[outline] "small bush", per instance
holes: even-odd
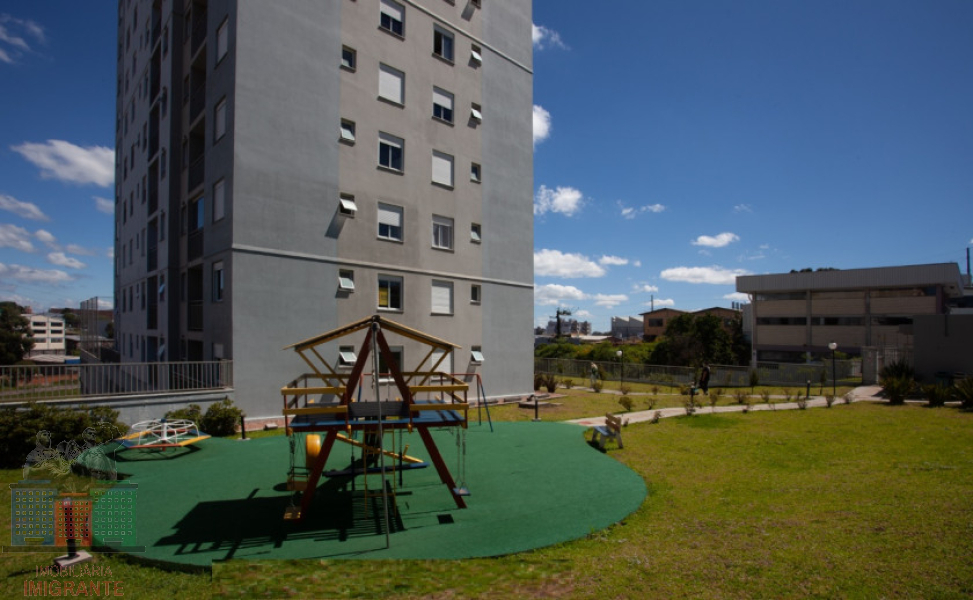
[[[629,394],[632,390],[631,386],[628,384],[624,383],[620,385],[619,389],[622,395],[624,396]]]
[[[662,415],[661,411],[655,411],[650,421],[650,423],[654,424],[658,423],[662,416]]]
[[[966,378],[956,381],[954,388],[955,397],[961,402],[961,405],[964,410],[973,410],[973,377],[966,377]]]
[[[555,376],[549,373],[545,378],[544,382],[544,386],[548,393],[554,393],[557,387],[558,382]]]
[[[932,384],[923,386],[922,391],[928,402],[928,406],[933,407],[940,407],[944,406],[946,402],[952,399],[954,395],[954,388],[940,384]]]
[[[708,401],[712,410],[715,408],[722,398],[722,394],[715,392],[710,393],[708,397]]]
[[[890,376],[882,380],[883,389],[891,404],[896,405],[904,404],[905,398],[914,390],[915,382],[913,378],[905,376]]]
[[[879,372],[879,378],[883,385],[886,379],[896,379],[905,378],[911,381],[915,381],[915,370],[911,365],[904,361],[899,361],[885,365]]]
[[[633,407],[633,402],[631,398],[626,395],[622,395],[618,400],[619,404],[623,407],[626,412],[630,412]]]
[[[696,403],[692,397],[684,399],[683,404],[685,412],[687,416],[693,416],[696,412],[698,407]]]
[[[572,389],[574,385],[574,380],[570,378],[566,378],[562,380],[562,386],[566,389]]]
[[[835,396],[831,395],[827,395],[826,397],[825,395],[825,400],[827,408],[831,408],[834,403],[836,399]]]
[[[93,427],[98,433],[96,442],[104,443],[116,436],[127,432],[128,426],[118,421],[119,412],[103,406],[95,407],[60,408],[47,404],[29,403],[26,408],[19,409],[11,406],[0,408],[0,468],[17,468],[22,467],[29,452],[35,448],[38,432],[48,431],[52,449],[62,442],[75,441],[83,445],[82,435],[86,428]]]
[[[235,434],[237,427],[244,412],[239,408],[233,405],[233,402],[228,398],[224,398],[222,401],[214,403],[208,407],[207,411],[198,424],[204,432],[217,437],[223,437]]]
[[[539,373],[535,373],[534,378],[534,391],[539,391],[543,385],[544,381],[545,374]]]
[[[744,389],[736,389],[732,394],[734,399],[736,403],[741,405],[747,403],[748,396]]]
[[[759,394],[763,403],[767,404],[771,404],[771,393],[769,389],[763,389]]]
[[[751,388],[751,395],[753,395],[755,387],[759,384],[759,376],[756,370],[751,370],[749,373],[749,384]]]
[[[658,400],[654,397],[648,397],[646,400],[646,410],[652,410],[655,406]]]
[[[592,383],[592,388],[595,393],[599,393],[601,392],[603,388],[603,384],[601,380],[597,380]]]
[[[658,385],[654,385],[651,387],[651,391],[653,395],[658,395],[659,393],[659,387]]]
[[[807,409],[808,405],[808,400],[806,397],[798,395],[796,399],[797,406],[801,410]]]
[[[163,418],[170,419],[178,419],[189,420],[194,422],[201,427],[201,423],[203,414],[201,407],[197,404],[191,404],[186,407],[166,412]]]

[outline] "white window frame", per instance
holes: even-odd
[[[349,292],[355,292],[354,271],[350,269],[339,269],[338,274],[339,286],[339,290]]]
[[[381,168],[398,173],[404,172],[404,150],[405,140],[396,136],[383,132],[379,132],[379,150],[378,163]],[[388,161],[383,162],[383,150],[388,147]],[[394,160],[395,150],[398,150],[398,167],[394,166],[396,161]]]
[[[432,169],[432,182],[450,188],[454,188],[454,166],[455,160],[453,156],[449,154],[435,150],[433,150],[431,163]]]
[[[214,109],[214,142],[218,141],[224,137],[227,130],[226,113],[227,101],[225,97],[217,103]]]
[[[377,238],[384,240],[402,242],[404,239],[404,212],[403,207],[384,203],[378,203]],[[387,227],[386,233],[383,235],[382,228],[383,225]]]
[[[354,346],[339,346],[338,357],[338,367],[343,368],[350,368],[354,366],[358,359]]]
[[[221,179],[214,184],[213,193],[213,222],[215,223],[221,220],[225,217],[225,179]]]
[[[471,284],[471,304],[482,304],[482,289],[481,285],[477,284]]]
[[[381,99],[400,106],[404,106],[404,99],[405,73],[402,71],[384,63],[380,63],[379,73],[378,96]]]
[[[402,277],[398,276],[378,274],[378,289],[377,306],[379,310],[388,311],[402,311],[404,304],[404,281]],[[393,285],[398,287],[398,306],[394,305],[392,294]],[[386,305],[382,306],[382,293],[384,287],[386,290]]]
[[[228,51],[228,17],[226,17],[217,29],[216,42],[216,64],[218,65],[226,55]]]
[[[482,183],[482,167],[479,163],[471,162],[470,176],[470,180],[475,183]]]
[[[223,260],[212,263],[212,302],[222,302],[225,296],[225,270]]]
[[[434,31],[433,54],[438,57],[452,64],[455,56],[455,36],[444,28],[434,25]]]
[[[339,214],[348,217],[355,217],[357,210],[357,206],[354,195],[342,193],[339,196]]]
[[[343,45],[342,48],[341,67],[352,72],[356,71],[357,67],[357,51],[353,48],[349,46]],[[348,60],[346,60],[346,53],[347,51]]]
[[[480,47],[476,45],[471,45],[471,60],[477,65],[482,65],[482,51]]]
[[[476,346],[472,346],[471,351],[471,361],[475,364],[482,364],[484,361],[484,356],[482,352],[482,347],[478,345]]]
[[[393,0],[381,0],[380,5],[380,21],[379,28],[398,37],[405,37],[405,6]],[[388,23],[384,22],[386,17],[388,18]]]
[[[453,315],[453,283],[448,281],[438,280],[432,280],[431,285],[431,313],[437,315]]]
[[[470,236],[471,242],[478,244],[482,242],[482,226],[477,223],[471,223]]]
[[[340,141],[353,145],[356,140],[356,126],[355,122],[348,119],[341,119],[340,124]]]
[[[453,250],[454,236],[454,219],[438,215],[433,215],[432,224],[432,247],[437,249],[448,250]]]
[[[454,120],[455,95],[444,89],[433,86],[433,118],[452,124]],[[437,108],[440,114],[437,116]]]
[[[483,118],[481,105],[476,103],[471,103],[471,118],[478,123],[482,123]]]

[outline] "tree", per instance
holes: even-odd
[[[30,351],[34,345],[29,319],[23,316],[24,308],[10,301],[0,302],[0,365],[12,365],[23,359]]]
[[[667,324],[664,336],[652,353],[652,362],[658,364],[690,366],[696,367],[706,364],[736,364],[749,357],[749,348],[743,340],[741,323],[735,323],[732,335],[724,329],[720,318],[714,315],[697,315],[686,313],[671,319]]]

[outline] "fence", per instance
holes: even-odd
[[[759,385],[796,386],[805,386],[809,380],[813,386],[832,382],[832,366],[835,372],[837,385],[859,384],[861,375],[861,362],[857,360],[841,360],[833,363],[827,361],[821,364],[803,364],[759,362],[756,369]],[[691,384],[696,381],[699,370],[689,367],[594,361],[603,379],[660,385],[682,386]],[[589,380],[592,361],[548,358],[535,358],[534,373],[548,373],[564,378],[577,378],[578,383]],[[749,366],[711,365],[710,387],[750,387],[750,370]]]
[[[233,361],[200,361],[194,362],[130,363],[8,366],[0,367],[0,402],[20,402],[42,400],[99,398],[157,393],[223,390],[232,388],[233,376]]]

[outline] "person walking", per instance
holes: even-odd
[[[708,394],[708,389],[710,377],[711,373],[709,365],[704,365],[700,375],[698,388],[702,391],[703,394]]]
[[[599,378],[598,367],[593,361],[590,365],[590,376],[591,386],[594,387],[596,382]]]

